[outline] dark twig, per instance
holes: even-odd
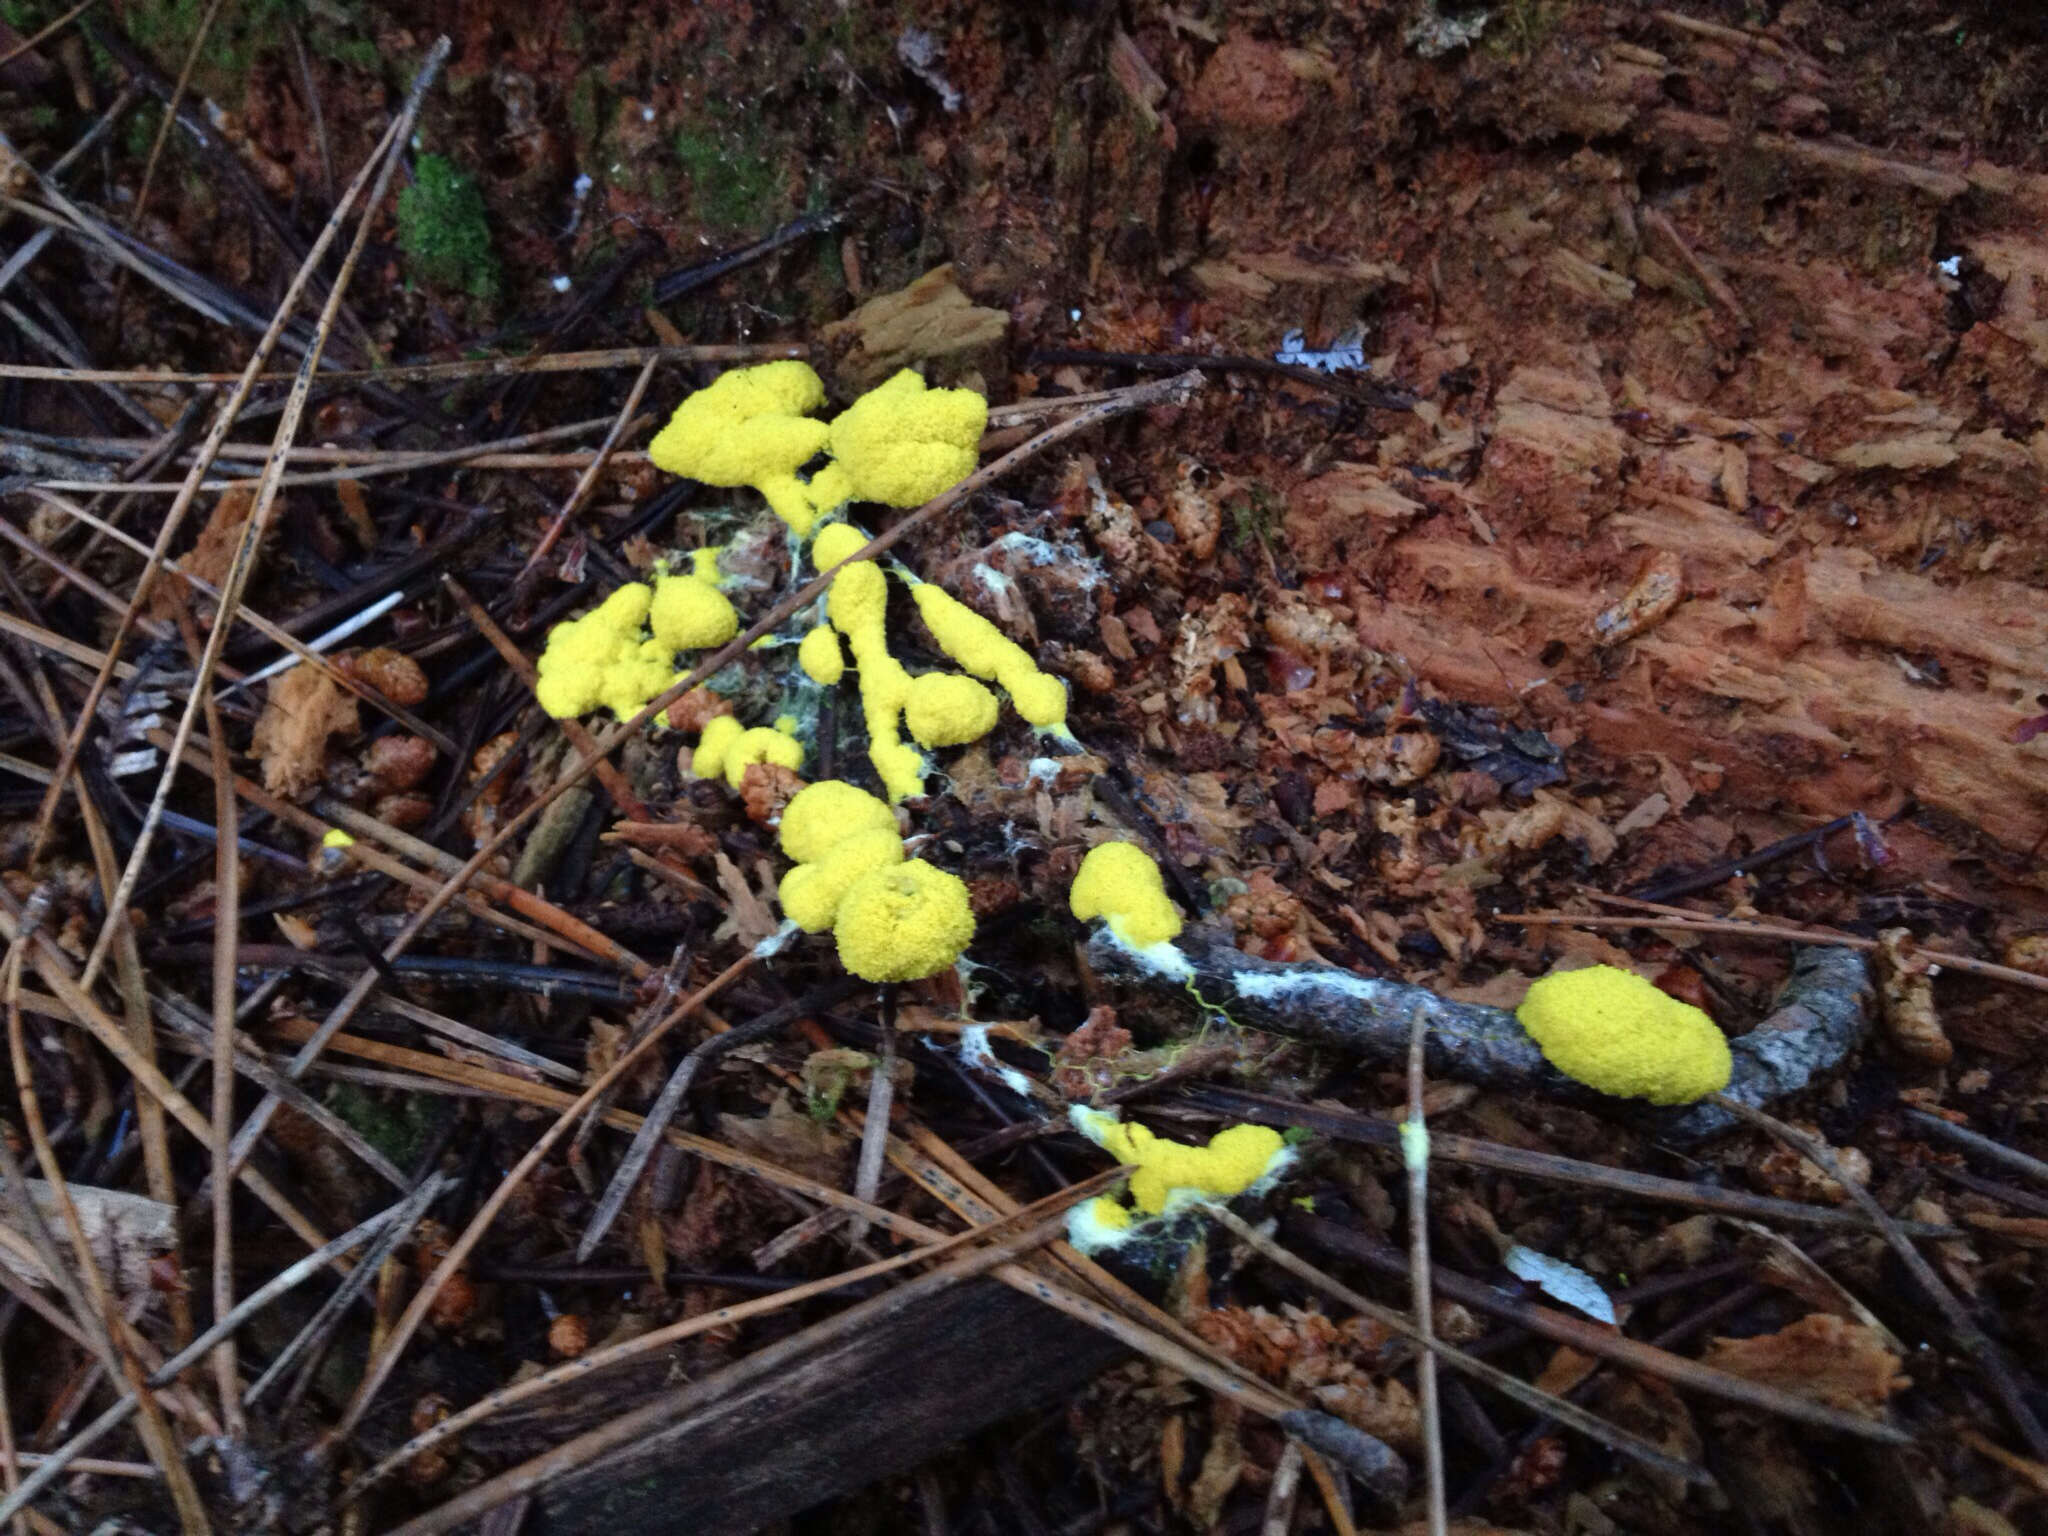
[[[1722,1106],[1739,1119],[1762,1130],[1824,1170],[1877,1225],[1921,1291],[1933,1302],[1959,1343],[1976,1365],[2035,1460],[2048,1461],[2048,1434],[2028,1404],[2002,1350],[1990,1339],[1874,1195],[1861,1183],[1845,1172],[1832,1150],[1821,1141],[1745,1103],[1728,1100]]]
[[[629,984],[619,977],[598,972],[476,957],[405,955],[381,959],[395,974],[437,985],[476,987],[525,993],[541,997],[582,997],[618,1003],[631,996]],[[375,972],[363,957],[298,950],[286,945],[244,945],[241,951],[241,964],[266,970],[298,970],[341,979],[356,979]],[[168,945],[148,950],[151,961],[158,964],[189,964],[211,954],[211,946]]]
[[[1429,1130],[1425,1118],[1425,1074],[1426,1018],[1419,1010],[1412,1020],[1407,1069],[1407,1117],[1400,1129],[1403,1158],[1407,1173],[1411,1304],[1421,1356],[1417,1363],[1419,1404],[1422,1422],[1429,1536],[1447,1536],[1447,1506],[1434,1331],[1428,1215]]]
[[[1358,380],[1269,359],[1242,355],[1170,354],[1139,354],[1070,349],[1036,349],[1027,356],[1028,366],[1072,366],[1112,368],[1155,373],[1180,373],[1190,369],[1213,373],[1247,373],[1281,378],[1372,407],[1395,410],[1413,409],[1416,396],[1400,387]]]
[[[862,984],[846,977],[813,993],[773,1009],[751,1021],[703,1041],[683,1056],[649,1110],[591,1217],[576,1250],[577,1263],[586,1263],[623,1207],[697,1077],[721,1057],[742,1046],[766,1039],[806,1016],[832,1006],[863,989]],[[856,1191],[857,1196],[872,1203],[874,1191]]]
[[[1793,1222],[1817,1227],[1875,1230],[1874,1225],[1857,1212],[1756,1195],[1741,1190],[1679,1180],[1433,1131],[1428,1146],[1432,1158],[1529,1178],[1606,1191],[1622,1196],[1754,1219]],[[1373,1117],[1231,1089],[1204,1086],[1183,1091],[1178,1100],[1224,1116],[1275,1125],[1296,1126],[1338,1139],[1399,1150],[1398,1130]],[[1970,1235],[1961,1228],[1904,1222],[1903,1229],[1914,1237],[1958,1240]]]
[[[887,1147],[897,1057],[896,1018],[897,989],[895,983],[887,983],[881,988],[879,1049],[870,1059],[870,1083],[854,1184],[855,1197],[872,1205],[879,1184]],[[849,1241],[857,1242],[866,1236],[866,1223],[855,1222],[849,1229]]]
[[[1663,902],[1704,891],[1793,854],[1819,847],[1838,832],[1855,829],[1860,837],[1873,836],[1862,813],[1853,813],[1796,833],[1745,854],[1734,856],[1695,870],[1652,881],[1627,893],[1643,901]]]
[[[846,214],[838,209],[802,215],[766,236],[740,249],[706,262],[665,275],[655,281],[650,301],[657,306],[670,304],[692,292],[803,238],[828,232],[844,221]]]
[[[1801,1396],[1749,1380],[1617,1334],[1600,1325],[1534,1304],[1439,1265],[1433,1273],[1439,1291],[1461,1304],[1512,1321],[1544,1337],[1633,1370],[1660,1377],[1676,1387],[1751,1407],[1802,1423],[1885,1444],[1909,1444],[1911,1437],[1893,1426],[1820,1404]],[[1282,1226],[1327,1250],[1358,1260],[1391,1277],[1406,1279],[1407,1255],[1372,1234],[1317,1217],[1290,1212]]]
[[[2048,1163],[1930,1113],[1909,1107],[1904,1114],[1906,1121],[1924,1134],[1995,1162],[2037,1181],[2048,1184]]]

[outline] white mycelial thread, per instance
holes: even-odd
[[[802,931],[794,921],[785,919],[778,929],[761,940],[754,948],[753,953],[756,958],[764,959],[772,957],[786,947]]]
[[[1275,1003],[1321,992],[1333,992],[1369,1003],[1376,1003],[1382,999],[1387,984],[1334,969],[1315,969],[1295,972],[1237,972],[1230,977],[1233,988],[1240,996],[1256,1001]]]
[[[995,1076],[1017,1095],[1027,1099],[1031,1097],[1031,1081],[1024,1073],[1001,1062],[994,1054],[989,1039],[989,1025],[973,1024],[963,1027],[960,1038],[960,1053],[963,1063],[969,1067],[987,1072]]]

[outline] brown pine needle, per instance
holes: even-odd
[[[808,355],[809,347],[786,343],[634,347],[390,366],[382,369],[324,370],[322,383],[367,383],[431,382],[501,376],[584,371],[656,363],[753,363]],[[99,383],[202,386],[237,383],[245,376],[241,373],[159,371],[154,369],[77,369],[18,364],[0,364],[0,378],[53,383]],[[289,383],[292,373],[258,372],[251,382],[258,384]]]
[[[202,693],[211,753],[216,825],[222,832],[215,840],[216,902],[212,975],[212,1131],[209,1150],[215,1190],[225,1191],[229,1186],[234,1128],[235,1058],[241,913],[240,838],[234,833],[240,815],[216,691],[204,672],[196,685]],[[212,1298],[215,1317],[228,1316],[234,1309],[233,1199],[224,1197],[213,1200]],[[247,1426],[241,1409],[236,1340],[230,1335],[222,1339],[211,1356],[225,1429],[231,1438],[246,1438]],[[177,604],[189,641],[195,637],[188,604]],[[176,770],[173,763],[166,768],[166,779]]]
[[[81,0],[78,4],[23,40],[0,56],[0,66],[4,66],[33,50],[75,20],[92,4],[95,0]]]
[[[180,72],[164,108],[159,125],[146,159],[134,206],[127,223],[131,231],[139,229],[147,208],[159,160],[175,124],[190,83],[190,79],[225,0],[211,0],[191,38]]]

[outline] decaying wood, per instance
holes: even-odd
[[[535,1529],[553,1536],[633,1536],[686,1529],[707,1536],[743,1536],[831,1496],[913,1468],[994,1423],[1053,1403],[1123,1356],[1116,1343],[990,1279],[968,1283],[703,1407],[624,1452],[556,1485],[538,1502]]]
[[[69,1184],[68,1189],[96,1263],[125,1297],[148,1291],[150,1262],[176,1245],[176,1211],[170,1204],[123,1191]],[[35,1285],[46,1286],[52,1282],[25,1235],[0,1224],[0,1262]],[[61,1240],[65,1233],[56,1220],[56,1196],[44,1180],[27,1180],[28,1194]]]

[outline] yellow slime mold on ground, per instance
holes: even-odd
[[[974,934],[974,923],[967,888],[959,878],[920,860],[870,872],[852,885],[840,904],[834,931],[841,963],[854,975],[875,983],[900,982],[931,976],[953,965]]]
[[[941,649],[968,673],[1003,686],[1021,717],[1040,729],[1064,729],[1068,695],[1062,681],[1039,670],[1029,653],[1007,637],[990,621],[932,583],[920,583],[912,591],[920,613]]]
[[[825,391],[815,371],[801,361],[787,360],[727,371],[707,387],[688,395],[649,445],[649,457],[660,469],[720,487],[752,486],[763,494],[777,514],[801,537],[808,534],[818,511],[796,471],[825,448],[830,428],[806,414],[824,405]]]
[[[986,398],[967,389],[929,389],[918,374],[906,369],[858,399],[830,425],[830,446],[836,464],[843,469],[855,497],[898,507],[913,507],[931,500],[974,472],[978,462],[978,446],[988,418]]]
[[[535,692],[543,708],[556,719],[583,715],[603,706],[624,718],[628,718],[669,683],[673,669],[667,662],[646,656],[641,631],[652,601],[652,589],[634,582],[618,589],[588,614],[556,626],[538,663],[539,681]]]
[[[977,740],[995,727],[998,711],[995,696],[978,681],[958,674],[928,673],[912,679],[906,701],[905,722],[916,742],[927,748],[953,747]]]

